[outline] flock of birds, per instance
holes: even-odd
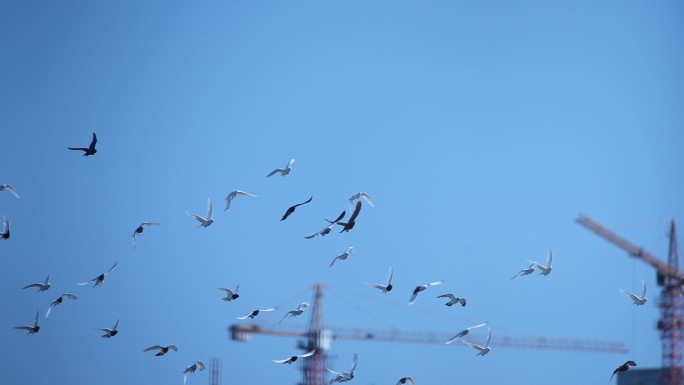
[[[486,321],[463,329],[444,343],[449,344],[458,341],[478,351],[477,356],[486,356],[491,350],[490,344],[492,332]],[[346,215],[346,209],[333,220],[324,219],[328,224],[324,229],[303,238],[324,237],[337,227],[342,232],[347,232],[353,229],[362,207],[361,198],[372,207],[376,205],[367,193],[360,192],[349,197],[350,206],[356,201],[352,214],[346,222],[342,221]],[[552,271],[553,254],[549,249],[545,265],[528,259],[530,265],[522,269],[510,279],[530,275],[538,270],[540,276],[548,276]],[[349,372],[339,372],[326,368],[332,374],[331,383],[352,381],[359,356],[355,352]],[[206,228],[214,223],[212,202],[210,197],[207,201],[207,213],[205,217],[186,211],[186,214],[199,222],[199,226]],[[469,342],[463,339],[471,330],[480,328],[488,326],[487,337],[482,345]],[[76,284],[95,287],[103,285],[106,277],[117,268],[116,261],[110,269],[87,281]],[[433,286],[441,285],[444,281],[440,280],[416,286],[409,297],[408,304],[414,304],[420,294]],[[69,150],[82,151],[84,158],[96,154],[97,135],[93,133],[89,147],[68,147]],[[45,318],[66,299],[75,301],[78,297],[74,294],[65,292],[50,303]],[[386,294],[393,290],[392,282],[394,271],[391,266],[386,284],[364,283]],[[466,298],[458,297],[452,293],[444,293],[435,298],[447,298],[446,306],[460,305],[465,308],[467,302]],[[630,297],[635,305],[640,306],[647,302],[645,281],[642,281],[642,291],[640,296],[621,289],[619,290]],[[224,211],[229,210],[234,199],[238,197],[246,197],[257,198],[255,194],[239,190],[235,190],[228,194]],[[157,351],[156,356],[163,356],[171,350],[178,352],[177,345],[151,345],[142,352]],[[316,352],[315,349],[305,353],[271,361],[281,364],[292,364],[298,360],[313,356]],[[33,335],[40,331],[40,314],[37,310],[33,324],[16,326],[15,329],[24,330]],[[23,289],[36,288],[38,293],[48,291],[52,286],[49,274],[44,281],[25,285]],[[279,322],[302,315],[310,305],[303,301],[297,308],[288,311]],[[137,237],[141,235],[146,227],[160,225],[158,222],[147,221],[140,224],[132,234],[133,247],[135,250]],[[206,366],[202,361],[197,360],[183,370],[185,384],[189,373],[205,370]],[[278,306],[264,309],[257,309],[236,318],[240,320],[253,319],[262,313],[277,311]],[[284,168],[277,168],[267,174],[267,178],[279,174],[284,177],[290,174],[295,160],[291,159]],[[238,300],[239,283],[234,289],[217,288],[226,294],[222,299],[227,302]],[[354,246],[350,246],[331,261],[329,267],[333,267],[336,261],[345,261],[355,252]],[[119,319],[111,328],[99,328],[103,338],[112,338],[118,334]],[[296,209],[311,202],[313,195],[308,200],[290,206],[280,220],[285,220],[295,213]],[[10,239],[10,220],[3,216],[3,229],[0,233],[0,239]],[[636,366],[635,362],[630,360],[616,368],[610,378],[609,382],[616,373],[626,371],[632,366]],[[1,184],[0,192],[7,191],[19,199],[19,194],[11,184]],[[396,384],[416,383],[411,377],[402,377]]]

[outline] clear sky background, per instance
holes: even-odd
[[[181,384],[182,370],[196,360],[222,359],[223,384],[297,383],[298,368],[270,362],[297,353],[294,338],[255,336],[249,344],[230,341],[226,328],[252,309],[281,306],[277,312],[260,315],[255,321],[275,323],[302,301],[311,301],[315,282],[325,283],[324,320],[325,326],[455,333],[463,328],[489,319],[493,334],[623,341],[629,354],[592,353],[496,348],[483,358],[473,349],[459,345],[334,341],[329,367],[346,371],[355,351],[360,355],[355,384],[393,384],[402,376],[412,376],[419,385],[459,381],[471,384],[605,384],[614,368],[631,358],[642,368],[660,366],[658,291],[654,270],[573,222],[582,212],[662,258],[666,258],[669,219],[684,220],[681,146],[684,142],[684,3],[677,1],[220,1],[180,2],[7,1],[0,3],[0,151],[3,155],[0,182],[14,185],[22,199],[0,192],[0,212],[12,221],[12,238],[0,242],[0,371],[5,379],[24,384]],[[377,207],[364,206],[352,231],[309,240],[302,238],[324,228],[324,220],[349,208],[347,198],[362,190],[372,195]],[[548,248],[554,250],[554,271],[549,275],[509,279],[533,258],[544,262]],[[184,210],[204,215],[208,196],[214,201],[214,225],[200,229]],[[395,290],[385,296],[362,283],[385,281],[389,265],[395,268]],[[648,303],[637,309],[619,289],[639,292],[642,279],[648,283]],[[93,131],[98,134],[98,154],[85,158],[65,147],[88,145]],[[423,293],[412,307],[406,304],[414,286],[441,279],[446,282]],[[107,270],[117,260],[119,264],[102,287],[75,286]],[[449,292],[468,298],[468,306],[448,308],[435,296]],[[146,346],[173,343],[180,349],[163,357],[141,352]],[[30,336],[12,327],[31,323],[36,310],[41,311],[41,332]],[[142,221],[158,221],[162,225],[145,229],[134,252],[130,234]],[[51,272],[53,288],[44,294],[20,288],[43,279]],[[224,213],[224,197],[237,188],[259,196],[239,199]],[[65,291],[80,297],[61,305],[44,319],[49,303]],[[239,285],[241,298],[225,303],[217,288]],[[296,158],[291,175],[266,178],[266,174]],[[95,328],[110,327],[120,318],[120,334],[105,340]],[[311,197],[312,201],[281,223],[286,208]],[[329,269],[330,260],[352,245],[357,252]],[[286,326],[306,328],[309,314],[283,322]],[[208,383],[209,371],[191,375],[188,384]],[[487,329],[478,329],[472,339],[482,341]]]

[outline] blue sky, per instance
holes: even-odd
[[[226,328],[250,310],[280,305],[279,311],[256,318],[274,323],[302,301],[311,301],[313,283],[325,283],[324,323],[328,326],[452,333],[488,319],[494,334],[624,341],[628,355],[495,348],[484,358],[468,347],[334,341],[329,366],[346,370],[355,351],[360,357],[354,384],[391,384],[408,375],[420,383],[440,383],[454,378],[474,384],[491,384],[524,378],[526,384],[605,383],[614,368],[631,358],[644,368],[661,364],[655,271],[574,223],[581,212],[665,259],[669,220],[684,218],[681,153],[684,95],[684,5],[675,1],[476,2],[456,1],[294,2],[270,1],[134,2],[38,1],[0,3],[0,99],[3,165],[0,182],[14,185],[22,199],[0,192],[0,213],[12,220],[12,238],[0,243],[1,370],[4,376],[29,384],[61,384],[182,383],[182,370],[196,360],[223,359],[223,383],[297,383],[299,370],[270,362],[297,353],[294,338],[256,336],[248,345],[230,341]],[[378,205],[364,207],[352,232],[308,240],[301,238],[325,227],[324,220],[348,208],[348,197],[360,191],[368,192]],[[36,335],[28,336],[12,327],[30,323],[37,309],[43,317],[51,301],[65,291],[80,297],[56,308]],[[532,259],[545,260],[547,249],[554,251],[554,271],[548,276],[511,277]],[[639,291],[642,278],[649,284],[649,303],[637,309],[619,290]],[[213,199],[215,224],[200,229],[184,210],[204,215],[207,197]],[[385,281],[389,265],[395,267],[395,290],[385,296],[362,283]],[[466,308],[447,308],[435,297],[449,291],[469,298]],[[98,133],[98,153],[86,159],[65,147],[88,145],[92,131]],[[100,288],[74,285],[107,270],[116,260],[120,264]],[[414,286],[442,279],[446,282],[423,293],[412,307],[406,304]],[[146,346],[173,343],[180,349],[163,357],[141,352]],[[145,229],[134,252],[129,236],[142,221],[159,221],[161,226]],[[20,288],[52,274],[53,288],[42,294]],[[225,304],[216,288],[239,285],[241,298]],[[226,213],[223,199],[236,188],[259,196],[236,200]],[[272,169],[284,166],[290,158],[297,159],[290,176],[265,178]],[[120,334],[107,341],[94,328],[110,327],[120,318]],[[328,268],[331,259],[351,245],[357,250],[349,259]],[[314,197],[284,222],[279,220],[288,206]],[[309,314],[285,322],[291,327],[305,327]],[[187,383],[207,383],[209,374],[194,373]],[[487,330],[480,330],[472,338],[484,339]]]

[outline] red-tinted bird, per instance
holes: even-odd
[[[337,222],[337,224],[343,226],[343,228],[340,232],[348,231],[352,229],[353,228],[355,224],[355,220],[359,213],[361,209],[362,205],[361,201],[357,201],[357,203],[353,212],[351,216],[347,222]]]

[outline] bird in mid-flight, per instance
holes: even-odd
[[[414,380],[410,377],[404,377],[400,379],[399,380],[396,385],[400,385],[405,384],[410,382],[412,385],[416,385],[415,384]]]
[[[528,260],[528,262],[532,263],[534,266],[540,270],[540,275],[544,275],[545,276],[549,274],[552,270],[552,261],[553,259],[552,252],[549,248],[547,259],[546,266],[542,265],[535,261]]]
[[[633,300],[633,304],[637,305],[637,306],[645,304],[647,301],[646,294],[647,288],[646,284],[644,280],[642,280],[642,291],[640,296],[638,296],[634,294],[621,289],[620,288],[621,292],[627,295]]]
[[[353,212],[351,216],[347,222],[337,222],[337,224],[343,227],[340,233],[346,231],[348,232],[350,230],[355,226],[355,220],[359,213],[361,209],[362,205],[361,201],[358,201]]]
[[[270,172],[267,176],[268,177],[269,177],[277,173],[281,173],[281,176],[285,176],[289,174],[292,169],[292,166],[295,161],[294,159],[291,159],[285,168],[278,168]]]
[[[465,298],[457,297],[452,294],[444,294],[437,297],[438,298],[449,298],[449,302],[448,302],[444,305],[448,306],[452,306],[455,304],[460,303],[462,307],[466,306],[466,300]]]
[[[287,364],[291,364],[296,361],[300,358],[305,358],[314,355],[316,351],[315,349],[306,353],[289,357],[290,358],[279,360],[272,360],[273,362],[278,363]]]
[[[374,203],[368,194],[364,192],[360,192],[358,193],[353,195],[349,198],[350,204],[350,205],[353,204],[353,201],[362,198],[372,207],[376,207]]]
[[[136,237],[144,231],[144,226],[155,225],[160,225],[160,223],[156,222],[144,222],[138,226],[135,230],[132,236],[133,243],[133,247],[135,250],[136,246]]]
[[[68,147],[69,150],[79,150],[84,151],[83,157],[84,156],[88,156],[93,155],[98,151],[94,148],[97,142],[97,138],[95,133],[91,134],[93,135],[92,140],[88,148],[80,147]]]
[[[281,321],[278,322],[280,323],[282,322],[287,318],[301,315],[304,311],[305,308],[311,306],[306,302],[302,302],[296,309],[288,311]]]
[[[478,356],[483,356],[490,352],[491,350],[489,346],[490,344],[492,332],[490,328],[488,335],[484,345],[480,345],[461,340],[461,342],[478,350],[479,351]]]
[[[520,270],[517,274],[512,277],[511,279],[513,279],[519,276],[523,276],[528,275],[533,273],[535,269],[535,263],[533,262],[528,268],[524,268]]]
[[[115,262],[113,266],[106,272],[101,274],[94,278],[90,280],[85,282],[79,283],[76,285],[86,285],[92,283],[93,283],[93,287],[99,286],[104,284],[105,277],[110,273],[117,267],[118,263],[119,262]]]
[[[330,267],[332,267],[334,265],[335,261],[339,259],[339,260],[343,261],[347,259],[355,250],[354,247],[348,247],[343,253],[339,255],[334,258],[329,266]]]
[[[0,184],[0,192],[4,191],[5,189],[15,196],[18,200],[20,198],[18,194],[11,184]]]
[[[636,361],[629,360],[615,369],[612,374],[609,381],[610,382],[615,374],[619,372],[624,372],[628,370],[630,366],[636,366],[638,365],[634,362]]]
[[[393,277],[393,268],[390,266],[389,272],[389,276],[387,285],[365,283],[368,285],[378,289],[384,293],[386,293],[392,290],[393,286],[391,282]]]
[[[229,193],[225,200],[226,202],[226,206],[224,210],[225,211],[227,211],[230,207],[232,200],[239,195],[243,196],[256,197],[258,197],[256,195],[243,191],[240,190],[236,190]]]
[[[354,372],[357,366],[358,358],[356,352],[353,357],[352,363],[351,367],[350,372],[336,372],[326,367],[327,370],[335,375],[330,381],[329,384],[336,382],[346,382],[352,380],[354,377]]]
[[[168,352],[169,350],[178,351],[177,347],[173,344],[167,345],[169,346],[155,345],[151,346],[143,350],[143,352],[145,352],[155,350],[160,350],[154,355],[157,356],[162,356]]]
[[[201,361],[196,361],[196,362],[186,368],[183,373],[185,374],[184,377],[184,385],[186,384],[187,378],[187,374],[189,373],[193,373],[198,369],[201,371],[205,370],[205,364]]]
[[[210,198],[209,197],[207,202],[208,206],[208,209],[206,218],[200,216],[187,211],[186,212],[187,215],[194,218],[198,221],[200,222],[200,226],[203,227],[207,227],[211,225],[214,221],[212,218],[213,207],[212,202]]]
[[[40,327],[38,323],[39,317],[39,313],[37,310],[34,322],[35,323],[31,326],[16,326],[15,329],[22,330],[27,330],[29,334],[33,334],[37,333],[40,329]]]
[[[5,217],[3,215],[3,220],[4,228],[2,232],[0,232],[0,239],[9,239],[10,237],[10,224],[9,220]]]
[[[293,213],[294,213],[297,207],[308,203],[311,202],[311,201],[313,197],[311,196],[308,200],[302,203],[296,204],[288,208],[286,212],[281,219],[281,221],[282,221],[286,219]]]
[[[416,300],[418,295],[422,292],[426,290],[427,290],[428,287],[438,285],[443,283],[445,281],[441,280],[430,283],[418,286],[414,289],[410,298],[409,303],[409,304],[413,304]]]
[[[96,330],[100,330],[105,332],[106,333],[101,336],[104,338],[110,338],[118,334],[118,332],[119,320],[117,320],[115,324],[112,328],[99,328]]]
[[[219,288],[217,289],[226,292],[226,297],[223,298],[224,301],[230,301],[235,300],[240,297],[239,296],[238,292],[239,288],[239,283],[234,290],[229,289],[225,288]]]
[[[64,298],[75,299],[77,299],[77,296],[73,294],[69,293],[63,293],[62,295],[53,301],[52,302],[49,307],[45,317],[48,318],[48,317],[50,313],[53,308],[59,305],[63,302]]]
[[[263,309],[259,309],[252,311],[244,316],[238,317],[236,318],[242,320],[249,318],[254,318],[259,314],[262,312],[268,312],[277,310],[277,307],[273,307],[275,308]]]
[[[345,210],[333,221],[332,221],[325,219],[326,221],[330,223],[329,226],[318,232],[309,236],[305,236],[304,238],[307,239],[311,239],[317,236],[321,236],[322,237],[330,233],[335,224],[340,220],[346,215],[346,210]]]
[[[460,331],[453,337],[446,341],[445,344],[450,344],[456,340],[457,339],[465,336],[473,329],[485,326],[489,323],[488,322],[484,322],[464,329]]]
[[[37,292],[47,291],[52,286],[50,282],[50,274],[48,274],[48,275],[44,282],[33,283],[23,287],[23,289],[32,288],[30,287],[35,287],[38,289]]]

